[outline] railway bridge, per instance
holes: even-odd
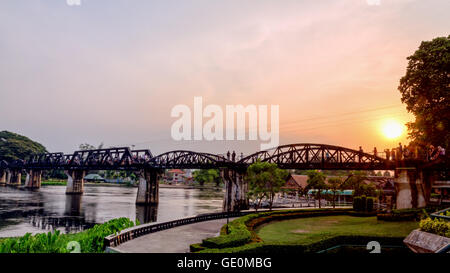
[[[248,200],[247,196],[248,184],[244,178],[247,167],[256,161],[275,163],[282,169],[312,170],[316,169],[325,170],[395,170],[395,181],[397,192],[396,204],[398,208],[424,207],[430,195],[431,187],[437,172],[448,171],[448,160],[438,160],[432,163],[417,159],[391,160],[360,151],[338,146],[322,144],[301,143],[280,146],[271,150],[261,151],[242,158],[237,161],[220,155],[191,151],[178,150],[168,152],[155,156],[148,150],[132,150],[127,147],[76,151],[72,154],[54,153],[39,154],[26,159],[9,162],[4,161],[0,162],[0,184],[15,186],[21,185],[21,174],[26,173],[25,187],[32,189],[40,188],[42,172],[52,170],[63,170],[68,177],[67,182],[66,194],[82,194],[84,190],[84,177],[89,170],[122,170],[136,172],[139,182],[136,204],[158,204],[159,188],[158,179],[165,169],[219,169],[226,186],[223,207],[224,211],[237,211],[248,208]]]

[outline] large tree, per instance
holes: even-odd
[[[406,104],[407,110],[415,115],[415,121],[407,124],[410,138],[418,145],[426,145],[430,144],[439,145],[448,148],[450,143],[450,40],[450,36],[446,37],[439,37],[432,40],[422,42],[417,51],[412,55],[407,58],[409,62],[406,72],[406,75],[402,77],[398,88],[402,95],[402,102]]]
[[[315,195],[319,202],[319,208],[321,208],[322,190],[323,190],[327,189],[326,179],[326,175],[322,172],[315,170],[311,170],[307,172],[308,177],[306,189],[309,190],[315,190]]]
[[[342,185],[343,190],[344,189],[350,189],[354,190],[353,196],[360,196],[364,195],[369,196],[376,196],[376,188],[373,183],[367,180],[367,176],[365,172],[363,171],[353,171],[349,176],[344,182]]]
[[[46,148],[41,144],[37,142],[33,141],[27,137],[14,133],[7,131],[0,131],[0,161],[2,160],[11,161],[19,159],[25,160],[30,156],[34,154],[38,154],[47,152]]]
[[[258,205],[255,207],[257,208],[261,202],[263,198],[267,198],[269,205],[269,209],[272,210],[273,201],[276,193],[278,193],[283,185],[285,185],[287,176],[289,175],[289,172],[281,169],[274,163],[263,162],[257,161],[249,166],[247,169],[247,173],[246,178],[249,183],[249,193],[254,199]],[[255,200],[255,198],[260,200]]]
[[[342,189],[342,187],[343,181],[341,177],[332,177],[328,179],[327,184],[328,189],[332,191],[333,195],[332,198],[333,208],[335,208],[336,204],[336,195],[338,191]]]
[[[203,186],[205,183],[209,183],[216,182],[216,186],[218,178],[220,178],[220,174],[218,170],[216,169],[201,169],[193,172],[193,178],[195,182],[196,180],[199,184]]]

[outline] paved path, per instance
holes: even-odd
[[[131,253],[185,253],[190,251],[189,246],[195,243],[201,243],[203,239],[210,237],[218,236],[221,228],[226,222],[226,218],[224,219],[220,219],[196,223],[177,227],[149,234],[124,243],[112,249],[120,252]],[[231,220],[236,218],[229,218]]]

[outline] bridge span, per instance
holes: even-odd
[[[68,175],[66,194],[82,194],[84,190],[84,177],[89,170],[123,170],[132,171],[137,174],[139,181],[136,203],[145,204],[153,204],[158,203],[159,189],[159,178],[165,169],[219,169],[226,186],[226,190],[223,207],[224,211],[238,211],[248,208],[248,185],[244,178],[247,167],[256,161],[275,163],[281,168],[304,170],[314,169],[327,170],[393,170],[396,174],[395,180],[397,191],[397,208],[424,206],[430,194],[431,185],[436,171],[448,171],[448,161],[431,163],[416,159],[398,160],[390,160],[364,152],[338,146],[322,144],[301,143],[280,146],[276,148],[255,153],[237,160],[214,154],[191,151],[178,150],[168,152],[155,156],[148,150],[132,150],[126,147],[76,151],[72,154],[54,153],[39,154],[26,159],[9,162],[4,161],[0,162],[0,184],[13,185],[20,185],[22,172],[26,174],[25,188],[40,188],[42,173],[49,170],[62,170]]]

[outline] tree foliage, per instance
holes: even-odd
[[[333,208],[335,208],[336,202],[336,194],[340,189],[341,191],[342,187],[343,181],[341,177],[333,177],[328,179],[327,184],[328,188],[333,192],[333,197],[332,201],[333,205]]]
[[[193,172],[193,177],[194,181],[197,181],[200,185],[204,185],[206,183],[211,183],[215,182],[217,186],[219,176],[220,177],[219,171],[216,169],[201,169]]]
[[[249,196],[257,200],[258,205],[256,206],[258,207],[263,199],[266,198],[268,199],[270,211],[272,207],[275,194],[279,192],[282,186],[285,185],[287,176],[289,175],[288,171],[280,169],[275,163],[262,162],[258,161],[249,166],[247,169],[247,173],[246,178],[249,184]]]
[[[12,161],[14,160],[21,159],[23,160],[34,154],[38,154],[47,152],[46,148],[41,144],[37,142],[33,141],[27,137],[14,133],[7,131],[0,131],[0,160]]]
[[[354,171],[347,180],[343,183],[342,188],[345,189],[350,189],[354,190],[353,196],[360,196],[364,195],[369,196],[376,196],[376,188],[373,184],[373,183],[367,180],[367,176],[365,172],[361,171]]]
[[[326,182],[326,175],[321,172],[315,170],[311,170],[307,172],[308,177],[306,189],[309,190],[316,190],[315,195],[316,193],[316,197],[319,201],[319,208],[321,208],[321,200],[322,190],[326,189],[327,187],[325,180]]]
[[[104,145],[103,142],[102,143],[97,146],[99,147],[95,147],[95,146],[88,143],[84,143],[79,145],[79,150],[89,150],[102,149]]]
[[[416,144],[423,145],[431,144],[445,147],[449,147],[450,141],[450,40],[450,36],[446,37],[438,37],[431,41],[423,41],[416,52],[407,58],[409,62],[406,72],[406,75],[402,77],[398,88],[402,95],[402,102],[406,104],[407,110],[415,115],[415,121],[407,124],[409,131],[409,136]]]

